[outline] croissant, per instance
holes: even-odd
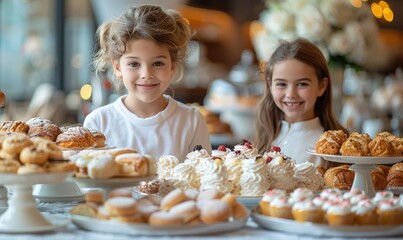
[[[29,127],[25,122],[19,121],[4,121],[0,126],[0,133],[19,132],[23,133],[27,133],[29,129]]]
[[[372,156],[378,156],[389,157],[394,156],[394,148],[391,142],[388,137],[390,137],[390,133],[384,132],[383,133],[377,134],[374,138],[368,145],[371,157]]]
[[[399,186],[403,187],[403,171],[397,170],[394,171],[388,174],[387,179],[387,186]]]
[[[392,145],[394,149],[394,155],[397,156],[403,156],[403,139],[402,137],[398,137],[394,136],[394,137],[388,139],[392,139],[391,142]]]
[[[358,132],[353,132],[342,145],[340,151],[343,156],[367,156],[369,153],[369,149],[368,145],[371,140],[371,139],[367,133],[362,134],[356,133]]]
[[[382,174],[384,173],[374,170],[371,174],[372,180],[374,187],[375,190],[384,190],[387,186],[387,178]]]
[[[354,179],[355,174],[354,171],[347,169],[349,168],[339,167],[332,167],[334,168],[329,168],[325,173],[324,177],[324,181],[325,185],[329,187],[333,187],[337,188],[341,190],[350,190],[352,186]]]
[[[393,165],[392,166],[389,171],[389,174],[397,170],[402,171],[403,171],[403,162],[398,162],[400,163],[396,163]]]
[[[383,173],[383,174],[386,178],[389,173],[390,167],[385,165],[376,165],[376,170],[377,170]]]
[[[341,146],[346,139],[347,139],[347,135],[341,130],[330,130],[323,132],[319,139],[316,143],[315,146],[315,151],[320,154],[324,154],[339,155]]]
[[[38,123],[30,126],[28,133],[27,133],[29,137],[33,138],[34,137],[38,137],[46,139],[51,141],[54,142],[56,141],[57,137],[61,132],[60,128],[55,124],[51,123],[43,122],[42,123]]]

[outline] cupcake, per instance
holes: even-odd
[[[396,197],[395,199],[391,199],[385,200],[378,202],[377,210],[376,211],[378,215],[378,220],[380,224],[391,225],[398,225],[402,223],[403,213],[402,207],[400,205]]]
[[[308,201],[312,200],[314,198],[314,194],[312,190],[305,188],[297,188],[290,194],[290,198],[289,200],[291,204],[294,204],[299,202]]]
[[[267,191],[263,196],[259,203],[260,209],[261,209],[261,213],[264,215],[270,216],[269,210],[270,202],[274,200],[277,197],[281,196],[285,197],[286,195],[285,191],[278,189],[274,189]]]
[[[335,205],[330,206],[327,210],[326,214],[326,218],[329,225],[337,226],[346,225],[354,225],[355,214],[353,213],[351,209],[351,205],[349,201],[343,201],[341,204]]]
[[[378,217],[376,211],[376,205],[368,199],[360,201],[357,204],[352,207],[352,211],[355,213],[356,217],[356,223],[359,225],[376,225],[378,222]]]
[[[375,204],[377,204],[382,201],[387,200],[393,199],[394,195],[393,192],[389,191],[379,191],[381,192],[376,192],[376,193],[372,200]]]
[[[296,221],[300,222],[304,222],[323,223],[324,221],[324,213],[320,206],[315,205],[313,202],[309,202],[305,201],[307,202],[299,202],[294,204],[292,208],[292,215]]]
[[[350,201],[351,199],[352,198],[356,196],[364,194],[364,192],[359,189],[355,188],[351,189],[351,190],[344,193],[343,195],[343,199],[348,200]]]
[[[320,197],[322,197],[326,199],[335,199],[333,198],[338,197],[342,196],[342,192],[339,189],[335,188],[328,188],[324,190],[320,193]]]
[[[271,217],[282,218],[289,219],[293,219],[292,212],[292,205],[288,202],[288,198],[284,196],[279,196],[272,200],[269,206],[269,213]]]

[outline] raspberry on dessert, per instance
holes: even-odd
[[[221,151],[226,152],[226,146],[224,145],[220,145],[217,150]]]
[[[241,144],[241,145],[245,145],[247,143],[251,144],[250,141],[246,140],[247,139],[242,139]]]
[[[270,150],[270,151],[277,152],[281,152],[281,148],[278,146],[272,146]]]
[[[248,142],[247,142],[243,145],[249,149],[252,149],[253,148],[251,144]]]
[[[267,164],[268,163],[272,161],[272,158],[271,157],[267,157],[265,160]]]

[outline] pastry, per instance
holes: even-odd
[[[169,212],[182,218],[184,224],[185,222],[185,224],[200,216],[200,211],[197,206],[195,201],[189,200],[191,201],[186,201],[178,204],[170,208]]]
[[[70,214],[75,215],[79,215],[94,218],[97,216],[97,210],[92,207],[91,205],[83,204],[79,204],[70,210]]]
[[[107,199],[109,200],[105,201],[104,206],[109,213],[113,216],[131,216],[136,214],[137,213],[137,209],[136,202],[133,198],[129,197],[114,197],[116,198]]]
[[[200,209],[200,220],[204,223],[208,224],[212,224],[220,222],[227,221],[231,214],[231,209],[229,205],[225,202],[217,199],[211,199],[209,200],[205,200],[205,201]]]
[[[113,177],[118,175],[119,173],[119,166],[114,160],[112,156],[104,155],[103,156],[99,156],[94,158],[89,162],[87,167],[88,175],[90,178],[95,179],[105,179]]]
[[[347,135],[341,130],[329,130],[322,133],[322,134],[318,140],[315,145],[315,149],[316,153],[323,154],[339,155],[340,153],[340,149],[343,143],[347,138]]]
[[[93,147],[95,144],[94,138],[90,131],[87,128],[83,127],[69,127],[71,128],[64,129],[64,131],[57,136],[56,143],[60,148],[64,150],[73,149],[81,149]]]
[[[321,207],[316,205],[312,202],[308,201],[302,201],[304,202],[299,202],[294,204],[292,208],[292,215],[295,220],[299,222],[304,222],[323,223],[324,221],[324,212]]]
[[[0,126],[0,133],[8,133],[12,132],[27,133],[29,129],[29,127],[25,122],[21,121],[4,121]]]
[[[36,164],[41,165],[45,164],[48,160],[48,156],[47,152],[44,151],[39,149],[34,146],[30,146],[23,148],[20,154],[20,161],[25,164]]]
[[[395,155],[394,147],[388,137],[387,138],[388,134],[384,134],[380,133],[381,134],[377,134],[374,138],[368,145],[370,153],[371,156],[390,157]]]
[[[98,148],[105,147],[106,137],[102,132],[95,129],[89,129],[94,138],[95,143],[95,147]]]
[[[72,162],[68,160],[48,160],[44,166],[47,172],[54,173],[66,172],[71,171],[75,171],[76,169],[76,165]]]
[[[17,174],[23,175],[26,174],[32,174],[45,173],[46,171],[44,167],[34,164],[26,164],[21,166],[20,166],[17,171]]]
[[[336,226],[345,225],[354,225],[355,221],[355,215],[353,211],[352,213],[351,207],[352,207],[350,203],[347,201],[345,201],[339,204],[330,206],[327,210],[325,215],[328,223],[330,225]]]
[[[269,206],[269,212],[271,217],[282,218],[289,219],[293,219],[292,214],[292,205],[293,204],[289,203],[288,198],[283,196],[279,196],[279,197],[274,198],[271,202]]]
[[[269,208],[271,201],[272,201],[277,197],[281,196],[285,197],[286,196],[286,192],[282,190],[278,189],[272,189],[270,190],[269,190],[264,194],[262,198],[259,202],[259,204],[262,214],[265,215],[270,216]]]
[[[178,225],[182,225],[183,223],[182,217],[180,217],[176,215],[169,212],[162,211],[158,211],[151,214],[149,218],[149,223],[150,225],[163,226]]]
[[[212,188],[211,189],[207,189],[199,193],[198,198],[197,196],[197,201],[209,200],[214,199],[221,199],[224,195],[225,194],[221,192],[216,189]]]
[[[164,211],[166,211],[173,207],[175,205],[187,200],[187,198],[183,191],[182,190],[177,188],[170,192],[161,200],[160,209]]]
[[[384,190],[387,186],[387,178],[381,172],[377,171],[373,171],[371,174],[372,178],[372,180],[374,187],[375,190]]]
[[[0,172],[3,173],[17,173],[18,169],[21,165],[19,161],[12,159],[2,159],[4,160],[0,160]]]
[[[398,201],[394,201],[393,199],[387,199],[389,200],[385,200],[378,202],[378,206],[376,211],[378,215],[378,218],[379,224],[386,225],[400,225],[402,222],[403,215],[403,211]]]
[[[118,188],[116,189],[115,189],[109,192],[108,197],[109,199],[115,197],[133,197],[132,192],[130,188]]]
[[[149,175],[151,172],[151,166],[152,164],[151,159],[144,155],[136,153],[128,153],[124,154],[121,154],[115,157],[115,161],[120,165],[120,176],[142,176]]]
[[[387,176],[389,173],[390,168],[391,168],[390,166],[382,165],[376,165],[377,170],[382,172],[385,177],[387,177]]]
[[[403,171],[397,170],[394,171],[388,174],[387,179],[387,186],[393,187],[396,186],[403,187]]]
[[[389,173],[391,173],[397,170],[402,171],[403,171],[403,162],[401,162],[393,164],[389,171]]]
[[[337,188],[341,190],[350,190],[352,186],[354,179],[354,175],[355,177],[354,171],[348,169],[344,167],[337,167],[329,168],[325,173],[324,177],[324,181],[325,185],[329,187],[333,187]]]
[[[5,139],[4,140],[2,144],[2,150],[6,152],[12,156],[17,156],[22,150],[24,148],[33,144],[26,134],[22,133],[17,133],[10,135]]]
[[[376,205],[369,200],[371,199],[367,199],[357,203],[357,204],[352,207],[352,211],[355,213],[356,219],[356,224],[361,225],[377,225],[378,223],[378,217],[376,211]]]
[[[39,138],[35,139],[31,139],[31,140],[36,147],[37,149],[45,151],[48,155],[48,158],[51,160],[60,160],[64,159],[63,154],[63,153],[60,149],[55,143],[45,139]]]
[[[356,132],[352,132],[345,142],[344,141],[341,147],[340,151],[343,156],[368,156],[369,154],[369,149],[368,144],[369,144],[371,140],[368,134],[360,134]]]
[[[27,133],[29,137],[33,138],[37,137],[46,139],[52,141],[52,142],[56,141],[57,136],[58,136],[61,132],[60,128],[49,120],[38,117],[36,117],[28,120],[26,123],[29,127],[29,129]]]
[[[99,190],[92,190],[85,193],[85,201],[88,203],[95,203],[97,205],[102,205],[104,202],[104,192]]]
[[[232,217],[235,219],[240,219],[244,218],[248,216],[248,210],[244,205],[237,201],[236,201],[233,206],[232,211]]]

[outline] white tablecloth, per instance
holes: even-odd
[[[159,237],[155,236],[137,236],[122,234],[112,234],[100,232],[93,232],[80,229],[72,223],[69,223],[68,226],[48,233],[24,234],[8,234],[0,233],[0,239],[5,239],[10,240],[14,239],[27,240],[37,239],[44,240],[85,240],[94,239],[98,240],[109,239],[117,240],[150,239],[232,239],[250,239],[257,240],[261,239],[268,240],[268,239],[285,240],[324,239],[322,238],[317,238],[307,235],[295,235],[288,233],[276,232],[260,228],[252,219],[249,219],[245,227],[236,231],[215,235],[189,236],[163,236]],[[41,212],[45,213],[61,215],[67,217],[69,212],[75,205],[79,204],[79,202],[66,202],[46,203],[38,203],[38,208]],[[399,238],[390,238],[393,239],[403,239],[403,236]],[[369,238],[372,239],[387,239],[385,238]],[[333,239],[343,239],[341,238],[330,238]],[[367,239],[365,238],[354,238],[357,239]]]

